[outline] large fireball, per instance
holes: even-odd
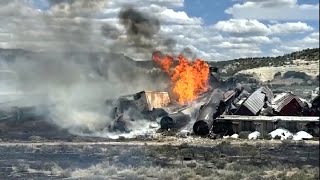
[[[163,70],[170,76],[172,85],[172,90],[177,99],[180,104],[185,104],[190,102],[197,98],[201,94],[208,90],[209,69],[209,65],[204,61],[200,59],[197,59],[193,61],[188,60],[187,58],[180,54],[177,58],[177,64],[174,57],[167,55],[162,55],[161,52],[154,52],[153,55],[153,59],[161,68]]]

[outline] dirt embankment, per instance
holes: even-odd
[[[307,61],[298,59],[293,61],[293,64],[283,65],[285,66],[274,67],[272,66],[255,68],[246,70],[239,71],[237,74],[248,74],[252,75],[258,79],[263,82],[269,81],[274,79],[275,74],[279,72],[283,75],[285,73],[289,71],[303,72],[312,77],[316,77],[319,73],[319,61]]]

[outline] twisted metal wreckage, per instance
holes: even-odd
[[[196,99],[192,104],[200,104],[200,108],[193,108],[191,104],[187,105],[181,105],[171,100],[168,92],[144,91],[132,95],[122,96],[114,100],[107,100],[106,104],[114,106],[110,116],[114,119],[113,123],[107,128],[111,131],[130,132],[128,125],[139,119],[146,119],[152,121],[156,121],[160,119],[160,129],[164,131],[178,131],[193,123],[192,129],[194,134],[203,136],[213,134],[231,135],[243,131],[256,131],[268,133],[275,129],[280,127],[285,128],[293,132],[303,130],[315,136],[319,137],[319,125],[320,105],[319,94],[310,102],[304,101],[290,92],[286,92],[276,95],[266,86],[261,87],[250,94],[239,84],[233,89],[225,91],[223,83],[220,79],[216,68],[210,68],[210,74],[211,88]],[[12,123],[17,123],[32,119],[39,119],[43,118],[49,113],[45,106],[29,107],[17,107],[3,106],[7,103],[0,103],[0,121],[6,121]],[[193,109],[195,113],[186,113],[183,111],[189,108]],[[128,114],[125,117],[124,113]]]
[[[143,91],[131,96],[123,97],[119,98],[116,102],[112,116],[116,119],[111,130],[130,131],[125,127],[128,120],[122,116],[123,112],[129,109],[137,109],[143,116],[143,118],[153,121],[160,117],[160,122],[161,130],[170,131],[174,130],[179,131],[191,123],[193,123],[193,133],[202,136],[212,134],[230,135],[244,131],[258,131],[264,133],[268,133],[280,127],[285,128],[293,132],[297,132],[303,130],[315,136],[319,136],[319,114],[320,110],[319,101],[319,94],[310,102],[305,101],[290,92],[286,92],[276,95],[266,86],[261,87],[250,94],[239,84],[233,89],[224,91],[223,83],[218,76],[216,68],[212,68],[210,80],[213,87],[196,99],[194,102],[202,105],[194,111],[196,113],[184,113],[184,110],[190,108],[191,105],[182,106],[171,101],[168,92],[159,92]]]

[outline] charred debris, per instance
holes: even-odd
[[[209,90],[187,105],[182,105],[172,100],[168,92],[152,91],[142,91],[135,94],[127,95],[112,99],[106,100],[106,105],[112,106],[112,110],[109,115],[114,121],[108,125],[107,129],[112,132],[130,133],[130,125],[142,119],[159,123],[160,127],[159,132],[168,131],[179,132],[187,126],[192,128],[188,128],[189,134],[192,134],[204,137],[212,137],[212,134],[221,136],[230,135],[244,131],[257,131],[263,133],[269,133],[278,128],[285,128],[293,132],[297,132],[303,130],[315,136],[319,137],[319,126],[320,102],[319,93],[310,101],[301,98],[291,92],[283,92],[275,95],[272,90],[266,86],[259,87],[253,93],[249,93],[242,85],[238,84],[232,89],[226,89],[220,79],[216,68],[210,68],[211,73]],[[0,121],[16,124],[23,121],[38,119],[44,119],[49,110],[45,106],[33,107],[5,107],[0,104]],[[194,104],[200,104],[200,106],[194,106]]]
[[[112,130],[126,132],[131,131],[125,126],[129,123],[134,123],[135,119],[147,119],[151,121],[157,121],[160,125],[160,131],[169,131],[178,132],[188,125],[193,124],[192,131],[190,128],[190,134],[202,136],[210,136],[211,134],[230,135],[244,131],[258,131],[262,133],[269,133],[278,128],[285,128],[293,132],[297,132],[303,130],[315,136],[319,136],[319,114],[320,110],[319,101],[319,95],[309,102],[290,92],[285,92],[278,94],[274,94],[268,86],[263,86],[257,89],[251,94],[246,91],[244,87],[238,83],[234,89],[224,90],[223,83],[218,76],[216,68],[210,68],[211,72],[210,82],[215,85],[193,102],[202,104],[197,109],[191,105],[182,106],[171,100],[168,92],[143,91],[136,94],[122,97],[113,102],[114,108],[111,116],[115,119],[117,126],[113,126]],[[185,113],[184,109],[193,109],[194,113]],[[123,117],[124,112],[129,112],[128,118]]]

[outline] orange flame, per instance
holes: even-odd
[[[193,62],[188,60],[187,58],[182,55],[178,55],[178,64],[174,67],[172,67],[174,63],[174,58],[168,55],[162,55],[161,52],[155,52],[153,55],[153,59],[161,68],[163,70],[170,76],[172,84],[172,92],[176,95],[178,99],[177,99],[180,104],[185,104],[190,102],[197,98],[200,94],[208,90],[209,69],[209,65],[201,59],[197,59]]]

